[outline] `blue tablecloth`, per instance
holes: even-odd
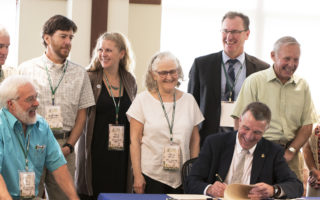
[[[98,196],[98,200],[167,200],[165,199],[170,197],[165,194],[138,194],[120,193],[102,193]],[[303,197],[301,198],[297,198],[297,200],[319,200],[320,198],[320,197],[306,197],[308,198]]]
[[[98,200],[167,200],[165,199],[169,197],[168,196],[164,194],[132,194],[114,193],[102,193],[98,195]]]

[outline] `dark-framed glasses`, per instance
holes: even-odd
[[[233,35],[237,35],[243,32],[248,31],[246,30],[231,30],[223,29],[222,28],[221,33],[226,34],[228,34],[229,33]]]
[[[160,77],[164,78],[167,77],[168,73],[169,74],[172,76],[176,76],[178,72],[177,73],[177,69],[172,69],[174,70],[164,71],[166,70],[162,71],[156,71]]]

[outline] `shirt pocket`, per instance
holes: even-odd
[[[44,144],[37,144],[31,147],[30,148],[30,154],[29,154],[31,158],[33,165],[38,168],[39,167],[41,167],[41,169],[44,165],[46,157],[46,145]]]

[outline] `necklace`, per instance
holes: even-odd
[[[111,83],[109,88],[110,90],[110,86],[113,90],[119,90],[120,87],[113,86]],[[107,81],[107,79],[106,72],[104,72],[104,75]]]
[[[111,85],[111,88],[115,90],[119,90],[119,87],[118,87]]]

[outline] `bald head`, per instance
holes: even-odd
[[[0,36],[8,36],[9,38],[9,34],[7,30],[4,26],[0,24]]]

